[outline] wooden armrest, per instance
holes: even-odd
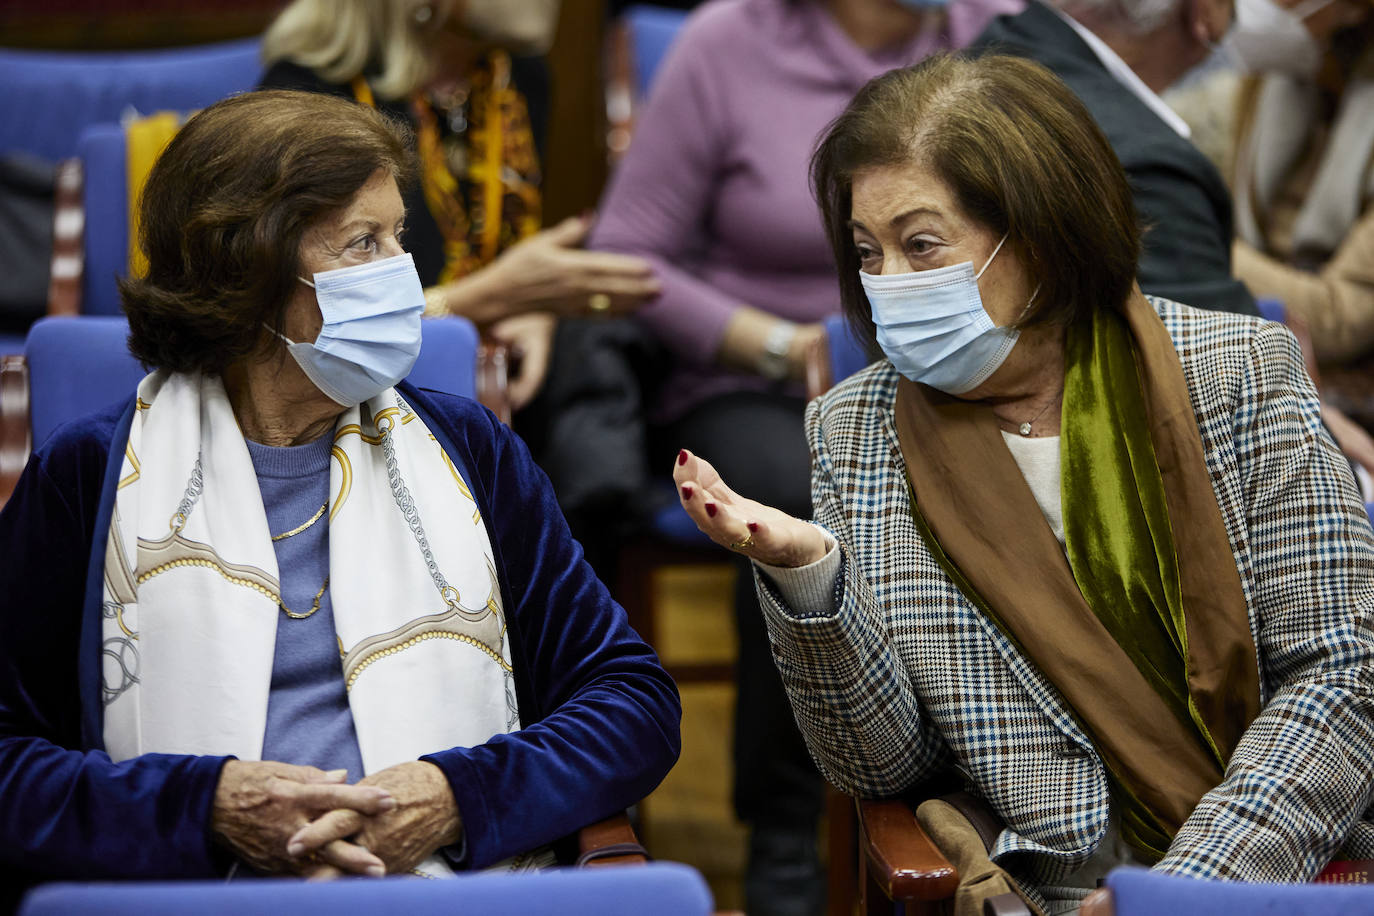
[[[906,802],[899,800],[859,800],[857,804],[860,829],[861,855],[865,857],[869,876],[892,902],[941,900],[952,896],[958,885],[959,873],[942,855],[919,825],[912,810]]]
[[[1085,898],[1080,909],[1080,916],[1114,916],[1115,911],[1113,894],[1109,888],[1100,887]]]
[[[627,817],[623,812],[583,828],[578,833],[578,857],[577,864],[589,867],[644,864],[649,860]]]
[[[826,393],[833,386],[828,334],[823,334],[812,343],[805,352],[805,387],[807,400],[812,400]]]
[[[57,164],[55,179],[55,203],[53,227],[53,241],[47,311],[48,315],[78,315],[81,310],[84,251],[83,235],[84,225],[83,185],[84,181],[81,160],[68,157]]]
[[[478,347],[476,362],[476,388],[477,400],[493,412],[504,423],[510,426],[512,414],[508,388],[510,366],[510,349],[507,344],[484,335]]]
[[[0,360],[0,506],[9,498],[27,461],[31,447],[29,421],[29,389],[27,364],[23,355],[1,355]]]

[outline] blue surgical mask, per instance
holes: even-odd
[[[995,326],[983,305],[977,282],[1006,240],[1005,235],[976,275],[972,261],[925,271],[888,275],[859,274],[870,304],[880,347],[899,372],[908,378],[956,396],[978,387],[1002,365],[1020,335],[1016,329]]]
[[[421,318],[425,303],[423,289],[409,252],[360,265],[316,273],[313,281],[297,278],[315,289],[324,324],[314,342],[294,342],[282,335],[289,351],[309,379],[327,396],[347,408],[371,399],[404,378],[412,368],[421,348]]]

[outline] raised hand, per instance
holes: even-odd
[[[512,411],[519,411],[534,399],[542,387],[549,368],[557,319],[551,313],[533,312],[501,320],[490,326],[489,332],[492,337],[505,343],[512,348],[512,360],[515,370],[509,377],[507,391]]]
[[[673,475],[682,505],[703,533],[719,544],[767,565],[789,567],[806,566],[824,557],[831,543],[819,528],[776,509],[738,495],[726,485],[710,463],[682,449],[673,468]]]
[[[475,310],[455,307],[450,310],[467,315],[480,324],[529,311],[551,311],[565,317],[625,314],[659,293],[660,285],[650,264],[641,258],[622,254],[585,250],[580,247],[591,227],[590,218],[572,217],[517,243],[468,280],[480,287],[483,300],[500,308],[499,314],[488,314],[489,309]]]

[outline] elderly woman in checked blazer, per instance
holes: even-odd
[[[685,508],[711,538],[752,558],[775,658],[810,750],[829,780],[853,795],[887,796],[953,773],[1006,822],[989,853],[1047,913],[1072,912],[1107,868],[1125,861],[1189,875],[1260,881],[1309,880],[1335,857],[1371,855],[1374,784],[1374,542],[1347,465],[1320,424],[1318,402],[1294,339],[1279,325],[1142,296],[1133,282],[1140,238],[1129,189],[1111,149],[1079,101],[1049,72],[1021,59],[940,57],[872,80],[828,130],[813,158],[812,176],[840,272],[844,307],[854,327],[886,357],[808,406],[807,427],[813,455],[814,525],[735,494],[706,460],[683,451],[674,470]]]

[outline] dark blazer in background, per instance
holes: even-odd
[[[1181,136],[1105,68],[1093,50],[1051,8],[1032,0],[1022,14],[996,17],[970,48],[976,53],[1009,53],[1035,60],[1050,69],[1078,95],[1111,143],[1129,179],[1136,209],[1145,232],[1138,281],[1144,292],[1205,309],[1256,315],[1255,299],[1232,273],[1230,254],[1233,232],[1231,197],[1218,171],[1189,140]]]

